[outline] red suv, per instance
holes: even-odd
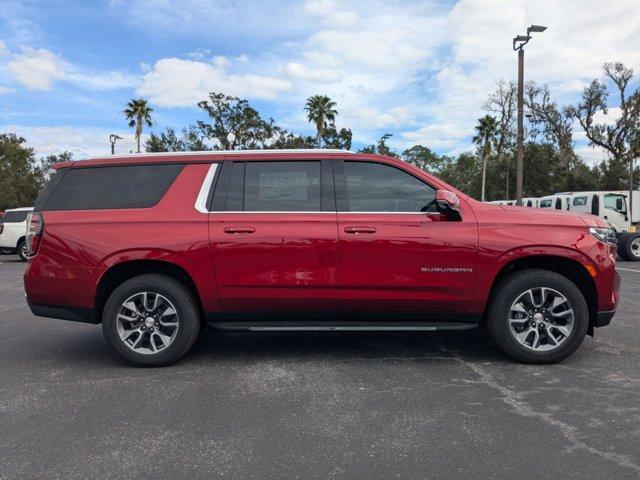
[[[521,362],[548,363],[559,361],[576,350],[586,334],[610,322],[617,304],[620,281],[615,269],[615,235],[605,222],[594,216],[481,203],[432,176],[398,159],[333,150],[249,151],[148,154],[63,163],[39,197],[27,225],[29,264],[24,276],[27,298],[34,315],[101,324],[108,342],[123,357],[135,365],[167,365],[189,352],[205,322],[218,328],[269,331],[295,330],[400,331],[463,330],[485,325],[496,344],[511,357]]]

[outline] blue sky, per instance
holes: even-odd
[[[600,74],[603,62],[617,60],[640,70],[640,2],[628,0],[608,2],[587,0],[539,1],[337,1],[329,0],[240,2],[195,0],[25,1],[3,0],[0,5],[0,131],[15,131],[25,136],[41,155],[69,149],[79,158],[107,153],[109,132],[124,136],[120,151],[132,149],[133,135],[120,112],[131,97],[146,97],[154,108],[155,132],[171,125],[179,129],[205,117],[194,105],[212,89],[246,98],[262,113],[297,133],[314,133],[302,110],[305,99],[315,93],[329,94],[338,104],[338,127],[351,127],[356,146],[372,143],[384,133],[393,133],[391,145],[400,150],[420,142],[441,153],[456,153],[471,149],[470,139],[476,119],[483,114],[481,106],[499,78],[514,79],[516,57],[510,46],[511,38],[532,23],[548,25],[550,30],[533,39],[526,52],[526,78],[549,84],[554,97],[562,103],[575,101],[584,85]],[[587,146],[580,132],[576,131],[577,150],[591,163],[604,154]]]

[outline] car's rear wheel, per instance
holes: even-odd
[[[137,366],[162,366],[171,364],[178,360],[190,350],[198,336],[200,325],[200,313],[192,292],[176,279],[164,275],[148,274],[129,279],[115,289],[108,299],[103,311],[102,324],[104,335],[111,346],[125,359],[130,363]]]
[[[578,287],[563,275],[547,270],[531,269],[518,272],[505,278],[496,286],[487,313],[486,320],[489,333],[494,342],[510,357],[518,361],[528,363],[555,363],[571,355],[581,344],[588,328],[589,314],[586,302]]]
[[[21,259],[22,261],[27,262],[28,260],[28,255],[26,243],[24,239],[21,239],[18,243],[17,247],[16,252]]]

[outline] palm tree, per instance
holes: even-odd
[[[328,126],[328,122],[333,123],[338,113],[334,108],[336,107],[336,103],[327,96],[325,95],[315,95],[308,98],[304,108],[307,113],[308,121],[316,124],[318,147],[320,148],[322,144],[322,137],[325,131]]]
[[[123,112],[127,120],[129,120],[128,125],[130,127],[135,127],[135,137],[137,144],[137,153],[141,153],[140,144],[143,127],[143,123],[150,127],[154,124],[150,115],[153,110],[152,108],[148,106],[147,100],[141,99],[132,99],[127,103],[127,107]]]
[[[497,123],[495,118],[487,114],[485,117],[479,119],[475,129],[477,133],[473,138],[473,142],[481,147],[482,156],[483,160],[482,175],[481,200],[485,201],[486,174],[487,160],[491,153],[493,144],[495,144],[497,129]]]

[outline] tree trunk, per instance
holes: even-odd
[[[488,155],[484,153],[483,158],[483,167],[482,176],[481,197],[481,201],[484,202],[485,200],[485,195],[486,177],[486,173],[487,159]]]
[[[141,118],[138,118],[137,124],[136,127],[136,133],[137,149],[137,153],[141,153],[140,142],[142,130],[142,123]]]

